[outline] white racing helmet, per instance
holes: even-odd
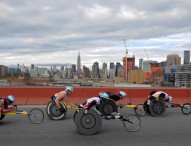
[[[120,91],[119,94],[122,100],[126,95],[126,93],[124,91]]]
[[[6,98],[10,101],[8,102],[14,103],[15,99],[14,96],[10,95]]]
[[[107,93],[105,92],[100,92],[99,95],[100,98],[108,99],[109,97]]]
[[[68,92],[73,92],[73,88],[70,86],[66,86],[65,90]]]

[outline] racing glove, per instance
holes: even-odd
[[[87,108],[86,110],[85,108],[84,114],[87,114],[88,112]]]

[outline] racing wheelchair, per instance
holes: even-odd
[[[77,129],[81,134],[88,135],[93,135],[97,133],[101,128],[102,123],[102,119],[111,120],[111,119],[120,120],[126,130],[126,131],[133,132],[137,131],[140,127],[141,125],[141,121],[139,117],[135,115],[122,115],[119,113],[115,112],[109,113],[111,114],[104,115],[98,111],[95,107],[93,107],[87,111],[89,112],[85,114],[85,110],[87,109],[82,108],[78,108],[75,112],[73,118],[75,124]]]
[[[150,105],[147,105],[147,99],[144,103],[144,108],[145,112],[150,114],[155,117],[160,116],[164,116],[166,112],[166,109],[169,108],[181,108],[182,113],[185,115],[189,115],[191,112],[191,104],[189,103],[180,104],[176,103],[170,103],[160,99],[157,100],[155,99],[151,101]]]

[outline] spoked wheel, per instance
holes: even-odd
[[[183,106],[181,108],[183,114],[188,115],[191,113],[191,104],[190,103],[187,103],[183,104]]]
[[[110,100],[107,100],[104,102],[100,104],[98,108],[100,112],[103,116],[107,116],[114,112],[118,112],[118,109],[116,104],[115,101],[108,99]]]
[[[141,125],[141,121],[139,117],[135,115],[129,115],[125,117],[124,116],[122,121],[125,129],[130,132],[134,132],[138,130],[139,129]]]
[[[142,104],[138,104],[134,109],[136,114],[139,116],[144,116],[145,114],[144,105]]]
[[[65,104],[63,102],[59,102],[60,106],[65,109],[65,112],[60,112],[60,111],[57,106],[55,102],[56,101],[50,101],[47,106],[46,111],[49,118],[53,120],[60,120],[65,118],[67,112],[67,108]]]
[[[161,100],[152,100],[149,106],[149,111],[150,109],[151,115],[152,115],[156,117],[157,116],[163,116],[164,115],[166,110],[166,106],[164,102]]]
[[[99,113],[95,110],[94,109],[90,109],[87,114],[84,114],[84,110],[86,109],[83,109],[81,110],[76,114],[75,119],[75,124],[77,128],[77,130],[81,133],[85,135],[91,135],[95,134],[100,130],[102,123],[101,117]]]
[[[28,113],[28,117],[31,123],[32,122],[34,124],[40,124],[44,119],[44,113],[41,109],[35,108],[29,111],[31,112]]]

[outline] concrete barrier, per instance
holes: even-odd
[[[124,103],[129,102],[129,98],[133,104],[143,103],[145,101],[148,95],[152,90],[163,91],[167,93],[173,97],[173,102],[181,103],[190,102],[191,96],[191,89],[171,88],[97,88],[79,87],[75,87],[74,89],[74,93],[65,100],[69,104],[76,104],[81,103],[87,99],[88,98],[92,97],[97,96],[99,92],[104,91],[109,91],[118,94],[119,91],[124,91],[127,93],[127,97],[123,100],[118,102],[119,103]],[[0,90],[0,97],[4,97],[10,95],[14,95],[16,99],[16,100],[15,104],[22,105],[46,105],[50,101],[50,97],[55,93],[64,90],[64,88],[59,87],[53,88],[55,87],[1,87]]]

